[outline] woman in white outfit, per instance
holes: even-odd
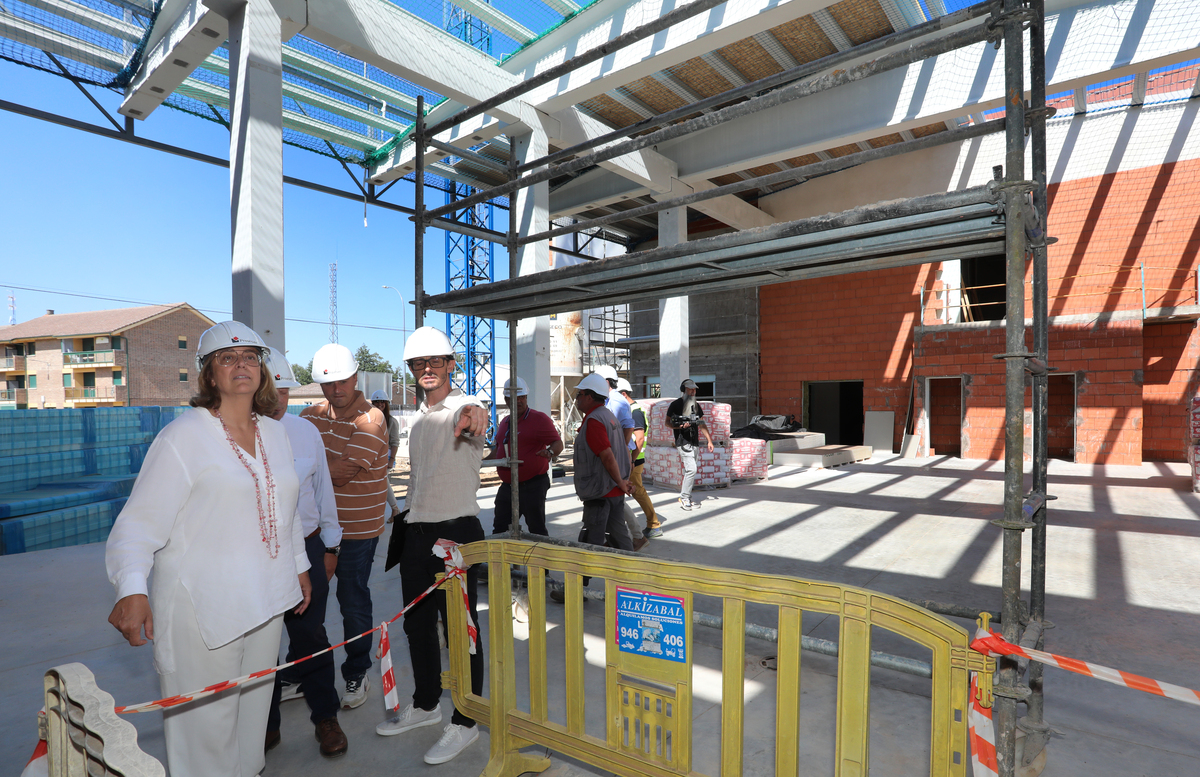
[[[302,612],[309,602],[308,562],[300,522],[294,519],[299,486],[284,426],[268,417],[276,403],[276,390],[263,362],[267,346],[254,331],[235,321],[217,324],[202,335],[198,348],[199,390],[190,409],[162,430],[150,447],[131,494],[107,541],[106,566],[118,598],[109,620],[133,646],[154,642],[154,659],[164,697],[182,694],[276,665],[284,610]],[[263,747],[273,683],[271,676],[164,712],[164,730],[171,777],[255,777],[265,764]]]

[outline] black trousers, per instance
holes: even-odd
[[[440,538],[464,544],[485,539],[478,517],[468,516],[435,523],[406,523],[406,539],[400,567],[404,604],[408,605],[435,582],[437,575],[445,570],[444,561],[433,554],[432,548]],[[436,629],[439,606],[445,608],[445,588],[439,588],[434,594],[421,601],[404,616],[403,625],[408,641],[414,680],[413,706],[428,711],[437,705],[442,694],[441,679],[441,656]],[[470,657],[471,689],[475,695],[482,695],[484,676],[484,646],[481,629],[478,639],[475,654]],[[467,571],[466,584],[471,618],[478,628],[477,591],[479,571],[476,566]],[[476,722],[455,708],[451,722],[472,728]]]
[[[310,604],[303,614],[297,616],[291,609],[284,614],[284,623],[290,642],[287,654],[288,661],[315,653],[330,646],[324,623],[330,586],[325,571],[325,547],[317,533],[305,540],[305,547],[311,566],[309,573],[312,589]],[[282,682],[298,683],[311,711],[310,719],[315,723],[337,715],[340,703],[335,686],[335,665],[333,653],[331,652],[277,673],[271,706],[269,711],[267,731],[279,731],[281,719],[279,710]]]
[[[549,474],[545,473],[521,482],[518,489],[521,515],[525,518],[529,533],[548,536],[546,525],[546,497],[551,484]],[[505,482],[500,485],[496,497],[494,512],[493,535],[508,531],[511,525],[512,514],[511,505],[511,483]]]

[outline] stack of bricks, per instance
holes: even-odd
[[[1194,396],[1189,403],[1189,426],[1188,433],[1190,441],[1188,448],[1188,460],[1191,476],[1193,492],[1200,493],[1200,396]]]
[[[700,405],[707,426],[713,439],[714,450],[709,452],[702,436],[697,452],[697,472],[695,480],[695,487],[724,487],[729,485],[731,480],[730,457],[731,405],[701,400]],[[678,488],[682,483],[682,464],[674,445],[674,432],[666,425],[666,412],[672,399],[639,400],[639,404],[650,407],[649,443],[646,448],[646,473],[656,485]]]

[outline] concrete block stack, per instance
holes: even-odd
[[[701,445],[697,450],[697,473],[695,481],[695,488],[727,487],[731,480],[731,408],[729,404],[700,401],[705,421],[713,438],[714,450],[709,452],[701,439]],[[649,440],[646,450],[646,474],[656,485],[678,489],[682,483],[682,465],[674,445],[674,432],[666,425],[666,411],[674,398],[653,400],[639,400],[639,404],[649,408],[650,417]],[[762,472],[765,478],[765,447]]]
[[[729,456],[729,474],[732,481],[766,479],[768,475],[768,441],[759,439],[747,438],[730,439],[728,444]]]
[[[1200,394],[1189,401],[1189,430],[1188,461],[1191,473],[1193,492],[1200,493]]]
[[[697,472],[694,484],[694,488],[708,488],[725,487],[730,484],[729,467],[729,448],[717,445],[711,453],[704,447],[697,449]],[[682,485],[682,464],[675,448],[657,447],[646,449],[646,474],[651,477],[655,485],[677,489]]]

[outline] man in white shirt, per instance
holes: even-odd
[[[431,552],[439,538],[463,544],[485,539],[478,517],[479,468],[485,445],[484,435],[491,419],[479,400],[453,388],[450,378],[456,369],[453,348],[445,334],[433,327],[420,327],[407,340],[403,356],[426,397],[409,435],[410,484],[405,503],[408,512],[404,523],[396,522],[393,531],[406,531],[400,563],[403,597],[406,606],[433,584],[445,564]],[[413,702],[401,713],[376,727],[378,735],[390,736],[441,723],[441,660],[437,632],[438,604],[446,599],[441,589],[436,596],[425,599],[407,612],[403,622],[408,641],[414,681]],[[438,742],[424,754],[426,763],[439,765],[452,759],[479,737],[476,722],[456,709]],[[470,660],[472,693],[482,695],[484,671],[484,648],[481,637]],[[480,571],[474,566],[467,573],[466,586],[471,617],[478,623],[476,588]]]
[[[283,424],[288,437],[300,486],[296,511],[303,528],[305,547],[311,566],[312,600],[303,614],[286,613],[283,621],[289,637],[288,662],[330,647],[324,624],[330,581],[336,567],[342,533],[322,438],[314,425],[287,411],[290,388],[299,386],[284,355],[272,346],[267,362],[268,370],[274,377],[279,400],[272,417]],[[332,652],[309,660],[277,674],[268,720],[265,749],[270,750],[281,742],[279,708],[284,684],[297,686],[309,705],[322,755],[334,758],[347,752],[348,742],[336,718],[340,704],[335,682],[335,664]]]

